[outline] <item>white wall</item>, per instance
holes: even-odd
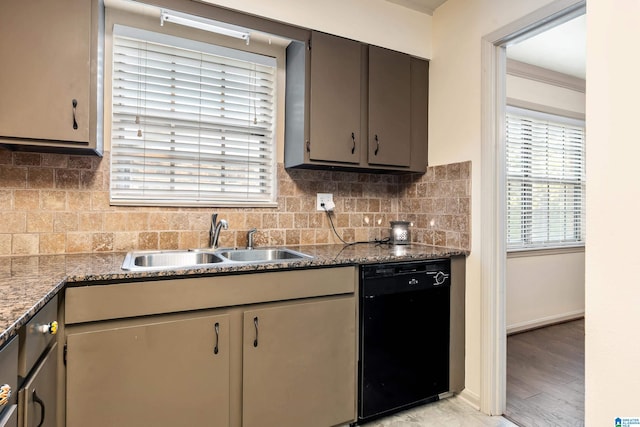
[[[521,100],[536,104],[550,106],[558,109],[585,114],[585,93],[544,83],[516,76],[507,75],[507,97]]]
[[[546,254],[528,252],[529,256],[525,256],[521,253],[508,256],[506,270],[506,323],[507,333],[516,332],[582,316],[584,312],[584,250],[576,253]],[[507,98],[534,104],[545,107],[585,115],[585,93],[545,83],[507,74],[506,90]]]
[[[203,0],[203,1],[232,9],[238,10],[292,24],[337,35],[407,53],[427,59],[431,58],[431,16],[382,0],[268,0]]]
[[[585,307],[584,298],[585,289],[584,282],[584,252],[568,253],[507,258],[506,295],[506,312],[507,334],[583,316]]]
[[[638,216],[640,209],[640,192],[638,185],[640,146],[638,142],[638,100],[640,96],[640,81],[638,77],[640,57],[630,51],[640,37],[640,2],[636,0],[587,1],[587,181],[587,235],[589,240],[586,259],[586,426],[613,426],[615,417],[640,417],[640,284],[637,252],[640,235]]]
[[[467,259],[466,302],[466,385],[465,395],[472,403],[479,404],[481,384],[480,374],[481,352],[481,256],[481,204],[481,38],[493,32],[539,8],[552,2],[547,0],[449,0],[433,13],[433,56],[430,64],[429,147],[429,164],[441,164],[472,160],[472,227],[471,254]]]

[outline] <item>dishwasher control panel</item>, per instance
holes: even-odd
[[[450,285],[450,278],[451,272],[449,259],[437,259],[435,260],[426,260],[365,265],[361,266],[361,295],[368,296],[410,291],[438,287],[445,287]]]

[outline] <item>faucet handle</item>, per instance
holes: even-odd
[[[257,231],[257,228],[253,228],[247,231],[247,249],[253,249],[254,244],[253,241],[253,237],[254,233]]]

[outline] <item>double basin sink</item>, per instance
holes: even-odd
[[[262,248],[258,249],[231,249],[207,250],[148,251],[129,252],[126,256],[122,266],[123,270],[140,271],[175,268],[220,267],[243,264],[251,264],[274,263],[310,259],[314,257],[309,255],[286,248]]]

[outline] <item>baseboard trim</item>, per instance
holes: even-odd
[[[582,318],[586,315],[584,310],[577,311],[535,319],[530,321],[520,322],[506,327],[506,333],[509,335],[543,327],[555,324]]]
[[[480,396],[472,392],[465,388],[465,389],[460,392],[457,396],[463,401],[475,409],[479,411],[480,411]]]

